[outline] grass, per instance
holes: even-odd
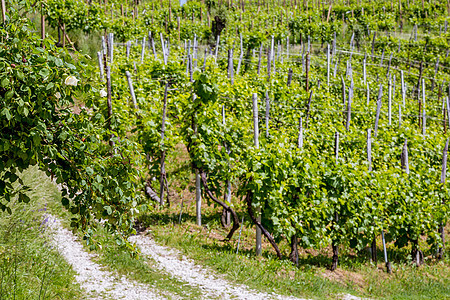
[[[0,299],[80,299],[83,291],[75,281],[75,274],[70,265],[65,262],[58,252],[49,245],[49,233],[45,230],[46,224],[46,214],[60,198],[59,191],[42,172],[38,172],[36,168],[30,168],[22,173],[21,177],[26,185],[31,186],[32,190],[29,194],[31,200],[29,204],[12,202],[12,215],[5,212],[0,212]]]
[[[199,227],[195,225],[195,220],[193,215],[186,216],[187,220],[179,226],[177,214],[173,214],[173,222],[164,222],[167,211],[163,211],[141,217],[141,221],[150,227],[151,231],[158,243],[179,249],[186,255],[199,263],[207,266],[220,273],[224,274],[226,278],[233,282],[245,284],[254,289],[265,292],[275,292],[279,294],[313,298],[325,298],[342,293],[355,293],[354,289],[348,288],[337,282],[332,282],[321,276],[317,275],[314,268],[307,266],[301,269],[295,268],[289,260],[278,260],[271,251],[265,251],[262,257],[255,257],[250,242],[253,237],[253,233],[250,226],[243,228],[240,253],[236,255],[236,240],[228,243],[219,241],[226,235],[224,231],[217,227],[212,219],[218,219],[219,214],[204,215],[205,227]]]
[[[210,208],[205,208],[204,215],[205,227],[199,227],[195,225],[195,219],[194,210],[185,213],[185,220],[182,224],[178,224],[178,213],[169,209],[154,212],[141,217],[141,221],[150,228],[156,240],[161,244],[177,248],[197,262],[225,275],[230,281],[245,284],[259,291],[274,292],[281,294],[320,299],[333,299],[342,294],[350,294],[361,297],[395,299],[448,299],[450,295],[450,270],[448,256],[444,262],[429,261],[424,266],[417,268],[406,262],[394,263],[393,267],[394,271],[392,275],[385,274],[384,265],[380,260],[377,265],[369,263],[365,256],[355,256],[345,251],[340,260],[340,265],[337,271],[331,272],[327,268],[330,263],[330,257],[326,249],[318,253],[310,254],[303,249],[301,250],[300,267],[296,268],[286,257],[282,260],[277,259],[269,244],[265,243],[262,257],[255,257],[253,247],[254,233],[249,221],[245,221],[239,255],[236,252],[238,233],[231,242],[221,242],[227,233],[218,225],[219,214]],[[280,246],[286,254],[288,250],[286,243],[281,243]]]
[[[95,250],[98,255],[98,262],[106,267],[107,269],[118,273],[141,283],[147,284],[160,293],[170,298],[172,297],[186,299],[199,299],[201,294],[200,290],[194,287],[189,286],[184,282],[180,281],[161,270],[158,270],[154,261],[142,256],[135,258],[130,256],[129,252],[117,245],[111,235],[100,227],[97,232],[99,241],[102,245],[102,249]]]

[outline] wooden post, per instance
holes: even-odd
[[[367,153],[368,167],[368,171],[371,172],[372,170],[372,162],[371,145],[371,128],[367,129]]]
[[[387,269],[387,273],[392,273],[391,263],[388,261],[387,252],[386,244],[384,234],[384,230],[382,230],[382,238],[383,248],[385,263]]]
[[[311,53],[311,47],[310,36],[308,36],[307,43],[307,52],[310,53]]]
[[[446,97],[446,102],[447,118],[449,127],[450,129],[450,98],[448,97]]]
[[[306,109],[306,127],[308,127],[308,121],[310,113],[310,109],[312,100],[313,91],[311,91],[310,94],[308,102]]]
[[[327,17],[326,22],[329,23],[331,11],[332,9],[332,2],[329,7]]]
[[[338,263],[338,246],[333,239],[332,244],[332,253],[333,251],[332,262],[331,271],[332,271],[336,270]],[[336,164],[338,164],[339,158],[339,132],[336,132],[335,135],[335,158]],[[338,222],[339,216],[339,214],[337,210],[335,212],[335,216],[334,221],[337,222]]]
[[[165,45],[162,32],[160,32],[160,37],[162,49],[163,57],[164,64],[167,65],[167,56],[166,52]]]
[[[302,54],[301,52],[302,58],[301,56],[302,64],[302,72],[304,72],[305,68],[305,57],[304,59],[305,53],[305,46],[303,43],[302,48]]]
[[[405,139],[405,142],[402,149],[401,157],[401,161],[402,171],[403,169],[406,174],[409,174],[409,163],[408,152],[407,139]]]
[[[388,124],[391,125],[392,125],[392,117],[391,113],[392,103],[392,84],[390,76],[389,75],[388,86]]]
[[[113,33],[109,33],[108,36],[108,52],[110,60],[110,64],[112,65],[113,64],[114,42],[114,35]]]
[[[336,32],[334,32],[333,35],[332,53],[332,57],[333,59],[336,54]]]
[[[1,4],[2,16],[2,23],[6,23],[6,5],[5,0],[1,0]]]
[[[192,55],[191,53],[188,57],[189,74],[190,82],[193,82],[193,68]]]
[[[327,51],[326,55],[327,61],[327,85],[329,89],[330,79],[330,46],[331,45],[327,44]]]
[[[303,128],[302,119],[300,116],[299,121],[299,126],[298,143],[298,148],[302,148],[303,146]]]
[[[402,149],[401,160],[402,171],[403,169],[405,173],[409,175],[410,172],[409,167],[408,149],[407,144],[407,139],[405,139],[405,143]],[[413,261],[416,261],[416,265],[419,266],[420,264],[420,255],[421,251],[418,248],[417,240],[412,240],[413,245],[412,246],[411,256]]]
[[[101,36],[101,40],[102,52],[102,56],[103,54],[107,55],[108,50],[107,49],[105,36]]]
[[[363,61],[363,82],[365,85],[367,81],[365,80],[367,80],[366,69],[366,60],[367,54],[365,54]]]
[[[143,63],[145,55],[145,45],[146,39],[144,35],[142,42],[141,53],[141,63]]]
[[[254,136],[254,145],[256,149],[259,149],[259,135],[258,114],[258,103],[257,94],[253,93],[252,99],[253,107],[253,114]],[[261,230],[258,225],[256,228],[256,255],[259,256],[262,254],[261,241]],[[258,222],[261,222],[261,207],[257,208],[258,214],[257,218]]]
[[[335,66],[334,65],[334,70],[333,77],[336,78],[337,71],[339,59],[336,59]]]
[[[234,74],[233,57],[233,50],[231,47],[228,51],[228,78],[229,78],[232,85],[234,85]]]
[[[336,163],[338,163],[339,157],[339,132],[335,132],[335,150],[334,148],[335,154],[335,159]]]
[[[195,168],[196,196],[196,223],[199,227],[202,224],[201,219],[201,199],[202,201],[201,194],[201,180],[200,173],[198,169],[199,168]],[[193,129],[195,135],[196,135],[198,131],[198,129],[196,121],[196,112],[194,116]],[[193,93],[192,98],[192,102],[196,102],[197,95]]]
[[[266,138],[270,137],[269,136],[269,127],[270,109],[270,105],[268,92],[266,90],[266,95],[265,93],[266,99],[266,111],[265,116],[266,134]]]
[[[368,167],[368,171],[371,172],[372,172],[372,159],[371,148],[372,144],[371,133],[371,128],[367,129],[367,153]],[[371,249],[370,247],[371,253],[371,259],[376,265],[377,259],[377,253],[376,240],[376,236],[374,236],[374,238],[371,244]]]
[[[196,34],[194,34],[193,49],[192,54],[193,68],[196,68],[197,66],[197,53],[198,45],[197,38]]]
[[[127,41],[126,46],[126,58],[129,59],[130,52],[131,46],[131,41]]]
[[[46,49],[45,48],[44,42],[45,36],[45,22],[44,7],[44,3],[42,3],[41,6],[41,40],[42,40],[41,44],[42,48]],[[3,2],[6,0],[0,0]]]
[[[112,109],[112,95],[111,80],[111,76],[110,67],[106,65],[106,73],[107,93],[107,106],[108,118],[107,125],[108,123],[108,127],[111,131],[111,121],[113,112]],[[113,149],[115,144],[113,140],[112,141],[113,135],[111,134],[109,142],[111,149]]]
[[[214,53],[215,58],[215,62],[217,62],[218,54],[220,39],[220,35],[218,35],[217,38],[215,50],[215,55]]]
[[[343,77],[341,75],[342,91],[342,95],[343,105],[345,105],[346,101],[346,87],[345,82]]]
[[[196,186],[196,224],[200,227],[202,223],[201,218],[201,199],[202,201],[201,194],[201,181],[200,174],[198,169],[195,170]]]
[[[286,57],[288,61],[289,59],[289,35],[286,39]]]
[[[268,48],[267,57],[267,81],[270,82],[271,74],[271,55],[270,48]]]
[[[309,92],[309,52],[307,52],[306,57],[306,92]]]
[[[99,63],[100,78],[100,82],[103,82],[104,71],[103,64],[102,52],[100,50],[98,53],[97,51],[98,65]]]
[[[227,179],[225,184],[227,188],[227,189],[224,195],[224,202],[230,205],[231,201],[231,183],[229,179]],[[223,212],[223,217],[222,222],[225,227],[226,227],[230,226],[231,222],[231,215],[230,211],[224,209]],[[225,105],[223,105],[222,108],[222,123],[225,127],[226,123],[225,112]],[[231,151],[228,146],[226,142],[225,141],[224,146],[228,155],[232,152]],[[228,159],[228,173],[230,169],[230,165]]]
[[[375,123],[374,137],[377,137],[378,127],[380,114],[382,102],[381,100],[383,92],[382,91],[382,86],[380,83],[380,85],[377,102],[376,118]]]
[[[440,182],[441,184],[445,184],[446,179],[446,175],[447,159],[448,147],[449,143],[449,139],[447,139],[443,152],[442,166],[441,173],[441,177]]]
[[[346,129],[348,132],[349,128],[351,119],[351,109],[352,97],[353,85],[353,81],[352,79],[352,83],[350,87],[349,88],[349,92],[347,104],[347,108],[346,125]]]
[[[126,71],[126,75],[129,88],[130,89],[130,93],[132,100],[133,105],[135,110],[139,109],[138,108],[135,94],[133,86],[132,81],[131,75],[129,71]]]
[[[169,83],[167,82],[165,85],[164,97],[163,104],[162,121],[161,132],[161,146],[162,150],[161,155],[161,165],[160,170],[161,168],[160,183],[160,205],[163,206],[164,204],[164,188],[166,179],[165,164],[165,157],[166,153],[164,147],[165,124],[166,119],[167,99],[168,87]]]
[[[114,4],[115,3],[111,4],[111,20],[114,21]]]
[[[351,61],[354,48],[354,39],[355,33],[353,30],[350,42],[350,52],[349,61]]]
[[[278,44],[276,56],[276,60],[281,61],[281,65],[283,63],[283,59],[281,45],[280,41],[278,41]]]
[[[417,42],[417,32],[418,28],[416,23],[414,26],[414,32],[413,30],[414,36],[414,41]]]
[[[426,119],[425,98],[425,79],[422,79],[422,97],[423,95],[422,102],[423,100],[422,107],[422,135],[425,135],[426,133]]]
[[[402,95],[403,107],[405,106],[406,98],[406,89],[404,79],[404,74],[402,69],[401,71],[401,85]]]
[[[443,152],[442,166],[441,173],[441,178],[440,182],[443,186],[445,184],[446,178],[447,158],[448,149],[449,143],[449,139],[447,139]],[[442,245],[443,246],[438,249],[438,259],[442,259],[444,255],[445,243],[445,232],[444,230],[445,224],[441,224],[439,230],[440,236],[442,241]],[[442,199],[442,203],[445,204],[445,199]]]

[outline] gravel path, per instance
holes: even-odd
[[[299,298],[289,297],[273,294],[262,293],[251,289],[244,285],[231,284],[231,283],[217,275],[211,270],[202,266],[197,265],[191,260],[187,258],[176,250],[157,245],[154,241],[147,236],[143,235],[137,235],[129,238],[129,240],[136,243],[140,248],[142,254],[148,256],[157,262],[158,267],[180,280],[187,282],[189,285],[198,287],[203,291],[205,299],[265,299],[295,299],[300,300]]]
[[[49,226],[54,233],[52,242],[68,263],[72,265],[73,269],[79,274],[76,277],[77,282],[91,295],[88,299],[125,299],[129,300],[148,299],[166,299],[164,296],[158,295],[145,285],[128,280],[125,276],[120,276],[108,271],[102,270],[102,266],[93,261],[94,255],[85,251],[81,243],[77,241],[75,236],[68,230],[63,227],[59,219],[53,216],[49,216]]]
[[[59,219],[49,214],[48,226],[53,233],[52,243],[65,259],[77,273],[76,280],[87,292],[90,299],[126,299],[134,300],[178,298],[165,292],[161,293],[151,289],[146,285],[130,280],[123,276],[104,270],[102,266],[93,261],[95,255],[85,251],[82,245],[71,232],[63,227]],[[192,286],[197,287],[202,291],[204,299],[255,299],[306,300],[298,298],[278,295],[273,293],[262,293],[240,284],[233,284],[216,274],[211,270],[205,267],[197,265],[191,260],[182,255],[179,251],[158,245],[150,237],[143,235],[137,235],[129,238],[133,242],[141,249],[142,254],[147,256],[156,261],[158,268],[170,274],[174,277]],[[340,299],[353,300],[360,298],[349,295],[341,295]]]

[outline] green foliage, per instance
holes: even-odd
[[[140,181],[140,172],[133,167],[141,160],[141,154],[135,143],[117,138],[118,120],[113,118],[109,123],[95,107],[88,109],[81,107],[79,113],[74,113],[70,106],[79,106],[73,100],[80,95],[86,95],[88,103],[94,103],[93,98],[98,98],[97,90],[91,87],[86,78],[78,70],[89,70],[86,58],[80,55],[75,59],[65,50],[56,48],[50,40],[42,41],[45,48],[39,46],[41,42],[31,31],[32,26],[27,18],[23,18],[18,12],[10,12],[9,21],[1,30],[0,57],[1,106],[0,165],[1,180],[0,193],[1,210],[11,212],[11,201],[28,202],[27,189],[16,174],[33,165],[37,165],[60,184],[63,196],[62,204],[74,214],[70,226],[81,229],[85,233],[84,237],[91,246],[92,240],[88,229],[95,218],[105,220],[105,227],[117,235],[118,242],[134,250],[126,240],[125,235],[133,231],[133,220],[140,197],[136,186]],[[111,139],[115,141],[116,147],[112,150],[107,143]],[[17,181],[19,186],[13,185]]]
[[[43,3],[45,6],[45,10],[47,22],[54,28],[65,26],[65,30],[68,32],[79,29],[86,33],[90,33],[102,30],[102,29],[106,28],[106,21],[103,15],[103,10],[101,5],[94,2],[88,5],[87,5],[85,1],[79,0],[69,0],[65,1],[55,0],[50,0]]]

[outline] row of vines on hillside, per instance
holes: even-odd
[[[226,239],[231,240],[240,223],[234,205],[241,198],[251,219],[270,242],[280,258],[279,242],[285,238],[291,246],[290,259],[298,263],[298,248],[333,248],[332,270],[337,267],[340,247],[345,246],[360,252],[370,243],[376,254],[376,240],[380,235],[397,248],[410,250],[411,258],[420,266],[426,253],[443,257],[444,241],[443,227],[449,220],[449,208],[446,166],[450,104],[448,99],[449,69],[447,17],[446,4],[394,5],[390,2],[317,5],[314,0],[301,5],[246,2],[210,2],[190,1],[182,7],[168,1],[154,1],[124,5],[119,2],[98,3],[47,1],[39,12],[46,15],[48,23],[61,31],[82,30],[87,33],[102,32],[103,39],[95,59],[61,49],[48,39],[41,40],[27,29],[32,26],[12,5],[2,29],[3,65],[0,81],[2,88],[2,171],[5,177],[3,210],[8,209],[11,198],[27,201],[26,193],[15,190],[16,172],[36,163],[63,185],[63,204],[74,213],[73,226],[83,228],[88,243],[95,247],[95,219],[107,219],[106,226],[117,234],[119,244],[126,243],[125,234],[132,232],[134,216],[149,205],[142,197],[142,191],[160,203],[169,202],[170,182],[165,171],[165,158],[180,142],[185,144],[203,194],[233,218],[233,224]],[[73,106],[82,108],[75,115]],[[397,27],[397,34],[388,34]]]

